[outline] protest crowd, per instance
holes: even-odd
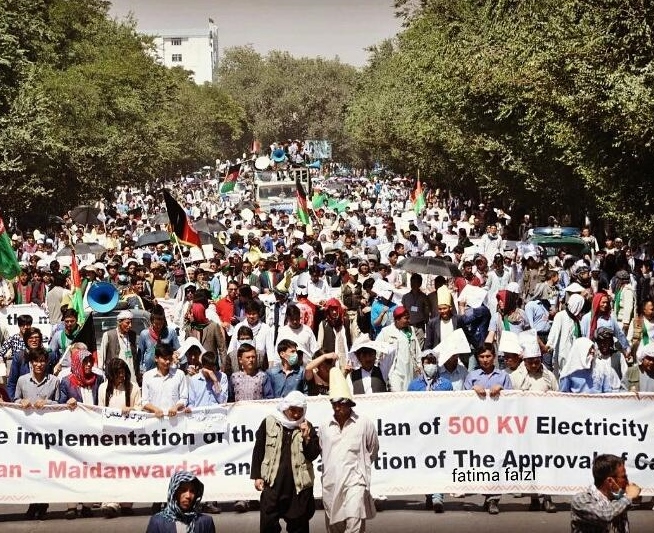
[[[19,228],[10,223],[5,231],[19,269],[14,279],[0,278],[0,306],[8,314],[27,305],[38,306],[48,318],[51,332],[47,341],[30,315],[20,312],[12,335],[4,322],[0,350],[3,400],[31,409],[58,402],[74,410],[78,403],[148,411],[158,417],[179,416],[195,407],[249,400],[284,398],[295,390],[307,395],[327,395],[336,368],[354,395],[385,392],[474,390],[479,396],[498,396],[501,390],[558,391],[571,393],[654,392],[654,289],[650,251],[611,234],[599,243],[588,226],[578,231],[586,247],[577,255],[563,245],[550,254],[532,241],[536,225],[529,215],[512,216],[509,205],[461,197],[444,190],[424,188],[419,180],[389,174],[336,176],[318,167],[310,168],[314,186],[308,192],[283,169],[276,174],[298,193],[294,211],[260,208],[255,201],[254,160],[216,164],[216,178],[211,170],[158,183],[143,191],[120,186],[112,200],[66,213],[47,227]],[[91,333],[93,340],[79,336],[87,315],[98,307],[115,318],[115,328]],[[295,143],[271,147],[271,169],[278,159],[303,164],[302,148]],[[533,494],[529,509],[557,512],[550,496]],[[131,513],[131,504],[104,502],[101,511],[108,517]],[[70,503],[67,518],[91,515],[91,503]],[[444,512],[444,494],[427,495],[426,505],[437,513]],[[484,508],[491,514],[499,513],[499,495],[487,496]],[[33,518],[43,517],[48,504],[31,504],[28,514]],[[552,217],[542,226],[555,233],[559,223]],[[234,509],[245,513],[251,502],[238,501]],[[135,329],[136,317],[148,317],[141,330]],[[220,512],[217,502],[208,502],[204,510]]]

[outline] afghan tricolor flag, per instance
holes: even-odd
[[[198,231],[191,225],[186,213],[182,207],[172,196],[169,191],[164,189],[163,191],[168,217],[172,231],[180,242],[188,246],[194,246],[201,247],[202,243]]]
[[[71,293],[70,298],[70,307],[76,311],[78,317],[78,321],[81,325],[85,320],[85,316],[83,300],[82,285],[77,259],[74,249],[71,252],[71,285],[70,289]]]
[[[222,194],[230,192],[234,190],[238,176],[240,175],[241,163],[230,166],[224,181],[221,185],[220,189],[220,193]]]
[[[7,280],[11,280],[17,277],[21,270],[21,269],[18,263],[16,254],[12,247],[11,242],[6,230],[3,220],[0,217],[0,275]]]
[[[426,203],[424,194],[421,183],[419,177],[418,179],[414,199],[413,204],[414,202],[413,208],[416,215],[420,214],[425,207]]]
[[[311,220],[309,214],[308,207],[307,194],[303,186],[298,177],[296,180],[296,188],[297,210],[297,217],[304,225],[309,226],[311,225]]]

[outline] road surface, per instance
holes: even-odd
[[[370,521],[367,530],[376,533],[432,533],[441,528],[449,532],[504,533],[508,531],[535,533],[570,532],[569,517],[569,498],[554,498],[560,511],[555,514],[528,511],[529,497],[515,498],[511,496],[503,496],[500,506],[500,515],[489,516],[481,507],[483,500],[482,496],[469,496],[464,499],[446,498],[446,513],[437,515],[424,509],[424,498],[404,496],[387,500],[385,508],[374,520]],[[0,531],[4,533],[23,532],[74,533],[145,532],[149,517],[149,505],[135,504],[135,516],[104,519],[96,508],[93,518],[64,519],[65,504],[53,504],[45,521],[25,521],[23,516],[26,506],[18,505],[0,505]],[[230,503],[221,504],[223,512],[213,516],[218,533],[237,531],[241,533],[257,533],[259,513],[255,509],[245,514],[235,514]],[[648,506],[630,511],[631,533],[654,531],[654,511]],[[325,533],[324,514],[320,509],[311,521],[311,533]]]

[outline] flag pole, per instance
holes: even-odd
[[[181,248],[179,241],[176,234],[172,230],[172,228],[169,224],[169,229],[171,236],[173,239],[173,249],[176,245],[180,256],[180,260],[182,264],[185,275],[186,281],[188,283],[190,283],[190,279],[188,273],[187,268]]]

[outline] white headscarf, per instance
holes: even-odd
[[[561,378],[565,377],[579,370],[586,369],[590,369],[593,361],[593,357],[589,355],[589,351],[594,345],[593,341],[585,337],[575,339],[573,343],[565,366],[560,375]]]
[[[291,391],[287,396],[281,399],[277,406],[277,410],[273,414],[277,421],[285,427],[289,429],[296,429],[305,421],[306,407],[306,396],[299,391]],[[302,408],[304,411],[303,416],[298,420],[289,420],[284,413],[289,407],[293,407]]]
[[[641,343],[638,348],[636,355],[637,360],[638,364],[642,363],[643,359],[646,357],[654,358],[654,343],[650,343],[646,345],[644,345]]]
[[[567,304],[567,308],[572,314],[576,316],[580,313],[583,308],[585,301],[583,297],[579,294],[572,294],[569,299]]]

